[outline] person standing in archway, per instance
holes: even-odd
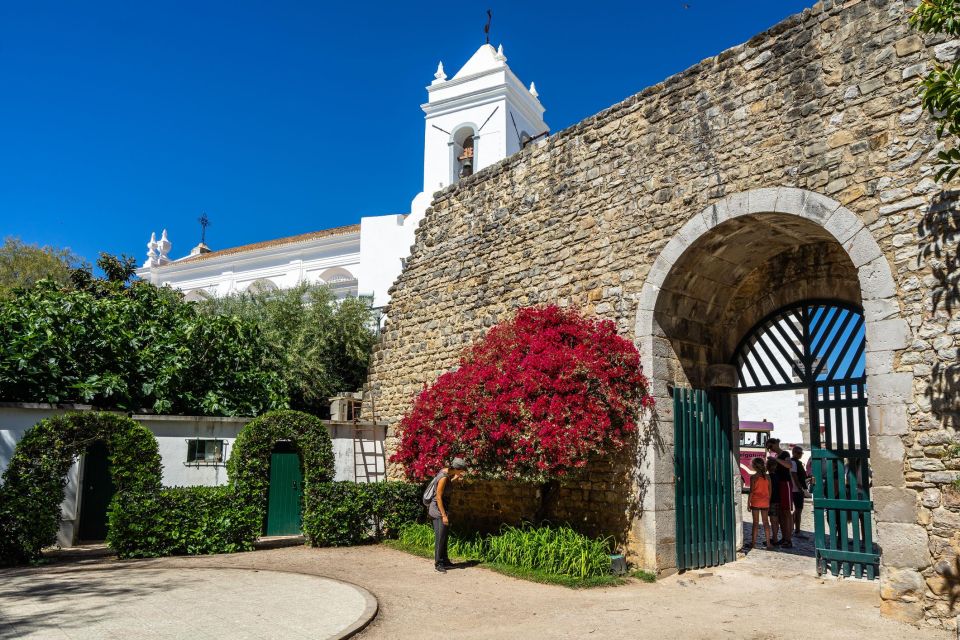
[[[466,460],[458,457],[453,459],[449,465],[441,470],[433,479],[427,487],[423,495],[423,501],[433,522],[435,537],[435,570],[445,574],[447,568],[453,564],[449,560],[447,547],[449,522],[444,496],[450,482],[458,480],[466,471],[467,467]]]
[[[799,538],[804,539],[808,536],[801,531],[801,517],[805,498],[808,494],[808,490],[807,473],[802,461],[803,449],[799,446],[792,447],[792,464],[791,477],[793,481],[793,498],[794,512],[793,516],[794,522],[794,535]]]
[[[770,438],[767,442],[767,449],[775,455],[776,467],[774,473],[774,489],[777,493],[777,499],[770,502],[776,501],[778,505],[778,517],[782,539],[780,546],[787,549],[792,548],[793,526],[792,509],[793,503],[791,469],[792,465],[789,454],[781,449],[779,438]]]

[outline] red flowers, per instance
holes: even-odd
[[[481,341],[466,350],[457,369],[444,374],[419,394],[409,414],[400,421],[400,448],[390,460],[403,464],[410,479],[426,480],[456,454],[467,458],[475,470],[486,476],[534,480],[563,476],[587,463],[589,456],[619,450],[636,430],[640,408],[652,406],[654,400],[647,394],[647,382],[640,370],[639,354],[633,344],[617,335],[612,321],[589,321],[575,311],[551,306],[521,309],[512,321],[495,326]]]

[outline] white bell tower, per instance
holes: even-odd
[[[544,109],[539,100],[535,86],[526,87],[507,65],[502,45],[497,49],[484,43],[452,78],[448,79],[441,63],[428,90],[428,103],[421,105],[425,115],[424,175],[423,190],[412,202],[410,217],[403,226],[412,223],[415,229],[432,199],[433,193],[520,150],[526,141],[547,133],[549,129],[543,118]]]

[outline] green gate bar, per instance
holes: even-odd
[[[677,564],[680,570],[692,569],[720,565],[735,559],[735,529],[730,429],[730,394],[677,387],[674,392],[674,448]]]

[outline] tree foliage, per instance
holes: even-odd
[[[61,286],[69,286],[71,282],[71,273],[73,269],[84,266],[83,260],[67,249],[27,244],[15,237],[6,237],[0,248],[0,299],[10,297],[16,289],[25,289],[44,279],[50,280]]]
[[[948,66],[933,63],[933,68],[923,79],[919,89],[922,105],[937,122],[937,135],[941,138],[946,136],[952,139],[952,145],[938,154],[940,167],[936,175],[937,180],[951,180],[960,170],[960,151],[955,144],[960,133],[960,59]],[[960,4],[955,0],[923,0],[910,16],[909,23],[923,33],[938,33],[954,36],[960,35]]]
[[[328,410],[329,398],[337,392],[358,390],[364,382],[375,335],[371,330],[371,312],[367,303],[354,297],[337,301],[326,285],[305,283],[291,289],[247,293],[211,300],[200,305],[214,316],[235,316],[257,325],[268,350],[266,366],[283,377],[292,408],[318,413]]]
[[[273,359],[254,324],[239,317],[202,315],[194,305],[183,302],[180,293],[143,282],[127,283],[131,271],[123,259],[102,258],[98,262],[109,279],[95,279],[87,268],[73,271],[74,290],[66,290],[47,280],[0,302],[0,401],[68,403],[73,402],[91,403],[101,408],[206,415],[254,415],[286,405],[281,377],[265,364]]]
[[[442,375],[417,397],[411,410],[399,423],[401,443],[392,460],[403,464],[409,477],[420,480],[430,477],[454,455],[465,456],[480,475],[538,481],[561,477],[585,465],[589,458],[623,448],[636,431],[639,412],[654,401],[647,393],[647,382],[640,369],[639,355],[633,344],[617,335],[612,321],[590,321],[572,310],[550,307],[521,309],[513,320],[497,326],[462,356],[457,369]]]

